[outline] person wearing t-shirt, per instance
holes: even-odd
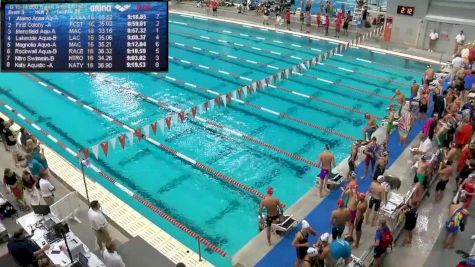
[[[469,143],[471,139],[473,132],[473,128],[471,123],[469,117],[465,117],[462,122],[460,126],[456,129],[455,138],[455,142],[457,145],[461,145],[463,146]]]
[[[465,40],[465,36],[463,31],[464,30],[460,31],[460,33],[456,35],[455,40],[456,41],[454,50],[454,54],[456,54],[461,46],[464,44]]]
[[[41,176],[38,183],[39,185],[40,192],[43,199],[47,205],[51,205],[54,204],[55,201],[54,196],[55,187],[51,184],[47,176],[45,175],[41,175]]]
[[[364,8],[362,12],[362,21],[363,27],[366,27],[366,23],[368,15],[368,7],[366,6],[364,6]]]
[[[374,251],[374,256],[373,254],[374,259],[373,264],[374,267],[381,267],[383,259],[382,257],[386,252],[387,250],[388,249],[382,246],[383,235],[386,231],[390,231],[389,227],[388,227],[385,219],[380,219],[379,224],[380,222],[380,225],[376,231],[375,237],[375,241],[373,245]]]
[[[15,133],[10,129],[12,125],[12,121],[8,121],[4,123],[4,125],[3,134],[5,138],[6,147],[8,151],[12,153],[13,161],[18,167],[18,157],[17,159],[18,153],[17,138],[16,133]]]
[[[268,7],[264,7],[263,14],[263,25],[269,25],[269,18],[270,12]]]
[[[438,34],[435,29],[429,34],[429,52],[433,52],[433,50],[435,46],[436,42],[437,41],[439,37]]]
[[[461,69],[463,68],[464,64],[464,59],[460,56],[462,55],[458,54],[452,59],[451,66],[452,64],[452,69],[450,75],[450,81],[453,81],[456,76],[457,72]]]
[[[404,231],[405,239],[403,243],[404,246],[406,244],[409,245],[412,243],[413,231],[415,228],[417,224],[417,220],[418,216],[417,208],[413,203],[410,203],[403,205],[399,210],[400,213],[405,215],[404,227]]]

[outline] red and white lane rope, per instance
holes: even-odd
[[[206,31],[211,32],[218,34],[222,34],[232,36],[243,39],[255,39],[259,41],[265,41],[265,43],[277,46],[285,49],[289,49],[289,46],[293,47],[298,49],[302,48],[306,49],[310,49],[311,51],[322,52],[322,50],[311,47],[304,46],[299,44],[287,42],[276,39],[269,38],[261,36],[242,33],[235,33],[231,31],[227,30],[218,31],[214,31],[210,29],[206,29]],[[170,20],[170,23],[181,25],[183,25],[181,22]],[[323,40],[315,38],[310,38],[306,37],[305,39],[309,39],[318,42]],[[194,27],[186,23],[186,26],[197,29],[202,30],[202,28]],[[302,38],[302,35],[292,34],[295,37]],[[279,31],[276,32],[283,35],[287,33]],[[330,41],[326,41],[329,43],[338,45],[339,44]],[[305,50],[301,51],[298,52],[309,53],[309,51]],[[281,44],[281,46],[275,44]],[[288,46],[284,46],[287,44]]]
[[[227,59],[238,60],[236,61],[242,62],[246,62],[252,64],[266,67],[273,70],[274,71],[279,70],[279,67],[249,59],[243,59],[239,57],[229,54],[207,49],[201,47],[186,45],[182,43],[170,41],[170,45],[191,51],[199,51],[201,52],[210,54],[214,56],[221,56]]]
[[[215,177],[222,181],[259,198],[263,198],[265,195],[257,190],[238,181],[195,160],[178,151],[155,140],[149,137],[143,136],[143,140],[144,139],[157,147],[170,154],[177,157],[190,164],[211,174],[211,177]],[[36,77],[29,74],[23,74],[26,76],[42,85],[44,87],[53,91],[58,94],[83,107],[88,110],[101,116],[107,120],[113,122],[117,125],[120,126],[126,130],[135,134],[136,133],[134,129],[113,117],[98,109],[89,106],[60,89]]]
[[[91,163],[89,167],[97,173],[104,177],[123,192],[137,200],[163,218],[182,230],[190,236],[196,239],[210,249],[223,256],[229,256],[226,252],[203,237],[175,219],[162,210],[158,208],[148,201],[139,196],[128,189],[112,177],[107,174]],[[62,148],[67,152],[74,157],[78,157],[78,153],[72,149],[67,146],[62,142],[56,138],[47,131],[39,126],[11,107],[4,102],[0,100],[0,105],[7,109],[9,111],[14,114],[26,123],[41,133],[46,137]]]
[[[319,168],[317,163],[300,156],[294,153],[292,153],[280,148],[253,137],[247,134],[231,128],[227,127],[212,120],[206,119],[199,116],[195,114],[194,119],[200,122],[214,127],[224,131],[235,136],[239,137],[252,142],[259,145],[272,150],[296,160],[300,161],[312,166]],[[115,86],[122,88],[120,89],[131,93],[135,96],[141,98],[146,101],[173,112],[179,112],[183,110],[173,106],[169,104],[159,100],[146,95],[142,94],[135,90],[130,88],[125,88],[120,85],[116,84]],[[193,115],[187,112],[189,118],[194,118]]]
[[[230,59],[242,62],[250,63],[256,65],[263,66],[275,70],[279,70],[279,68],[275,66],[252,60],[246,59],[241,58],[233,55],[217,52],[212,50],[208,50],[200,47],[194,46],[189,46],[181,43],[171,42],[171,44],[184,49],[200,51],[218,56],[219,55],[225,57],[225,59]],[[391,97],[356,87],[343,84],[343,83],[336,82],[326,79],[321,78],[313,75],[306,74],[302,74],[302,75],[311,79],[317,80],[324,83],[336,85],[342,87],[365,94],[383,98],[391,100]],[[199,63],[198,67],[205,69],[209,69],[210,68]],[[294,72],[298,75],[300,73]],[[183,63],[187,63],[185,62],[181,61]]]
[[[353,137],[326,127],[320,126],[314,123],[305,121],[301,119],[296,118],[290,115],[280,112],[264,107],[239,99],[232,97],[232,101],[245,105],[265,113],[271,114],[280,118],[284,118],[312,128],[317,129],[323,132],[333,134],[352,141],[356,141],[357,139]],[[166,75],[165,78],[169,81],[180,84],[185,85],[196,90],[202,91],[216,96],[220,96],[220,93],[204,87],[191,83]],[[156,76],[161,75],[158,73],[154,73]]]
[[[354,70],[342,67],[337,66],[332,64],[319,62],[319,63],[316,64],[323,66],[328,67],[342,71],[350,73],[353,73],[372,78],[396,84],[403,86],[409,87],[412,85],[410,84],[398,81],[391,79],[386,78],[376,75],[365,72]]]
[[[276,56],[293,59],[293,60],[297,60],[301,61],[305,59],[292,55],[292,53],[285,54],[281,52],[262,48],[257,47],[229,41],[228,40],[218,39],[212,38],[207,36],[201,35],[198,38],[197,36],[178,31],[173,31],[173,35],[174,34],[182,36],[189,38],[193,38],[206,40],[206,42],[214,43],[217,44],[228,47],[236,48],[241,50],[265,52]]]
[[[269,84],[268,87],[276,89],[283,92],[292,94],[296,96],[327,104],[333,106],[353,112],[360,114],[367,114],[368,112],[363,111],[356,109],[343,105],[336,103],[320,98],[310,95],[304,94],[300,92],[280,86]],[[209,71],[213,71],[224,75],[228,75],[237,78],[252,82],[253,80],[247,77],[237,74],[229,72],[209,66],[204,65],[181,59],[174,57],[169,56],[169,59],[182,64],[189,65],[205,69]],[[377,119],[383,119],[380,116],[371,114]],[[295,75],[303,75],[295,71]]]

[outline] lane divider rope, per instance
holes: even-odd
[[[304,94],[300,92],[290,89],[285,88],[281,86],[278,86],[269,84],[269,88],[273,88],[281,91],[287,93],[304,98],[305,99],[309,99],[323,103],[343,109],[360,114],[366,114],[369,113],[356,109],[327,100],[310,95]],[[191,65],[195,67],[205,67],[205,69],[210,70],[216,71],[222,73],[224,73],[224,71],[213,67],[195,63],[188,61],[184,62],[184,60],[175,57],[169,56],[169,59],[182,64]],[[252,81],[252,79],[245,77],[235,73],[225,72],[229,76],[247,80]],[[377,119],[382,119],[382,116],[371,114]],[[299,72],[295,74],[300,75]]]
[[[247,134],[231,128],[225,126],[215,121],[208,119],[203,118],[195,114],[194,118],[202,123],[210,125],[214,127],[222,130],[233,135],[247,140],[259,145],[275,151],[296,160],[298,160],[312,166],[319,168],[317,163],[300,156],[294,153],[292,153],[280,148],[253,137]],[[152,97],[143,94],[133,89],[129,88],[125,88],[119,85],[115,85],[118,87],[121,87],[121,89],[130,92],[134,95],[148,102],[173,112],[179,112],[183,110],[173,106],[169,104]],[[187,111],[185,112],[189,115],[192,115]],[[193,118],[193,116],[188,116],[189,118]]]
[[[344,71],[358,74],[372,78],[380,80],[385,81],[392,83],[401,85],[402,86],[406,86],[410,87],[412,85],[407,83],[406,83],[395,80],[382,77],[377,75],[355,70],[348,69],[331,64],[325,63],[321,63],[321,62],[318,64],[324,66],[329,67],[335,69],[343,70]]]
[[[257,190],[240,182],[205,165],[168,146],[153,139],[148,137],[144,137],[145,140],[165,151],[171,154],[200,169],[202,169],[212,174],[212,176],[219,178],[218,180],[224,181],[226,183],[230,184],[239,189],[247,192],[259,198],[263,198],[265,195]],[[101,116],[105,115],[111,118],[114,123],[130,132],[135,134],[135,130],[129,126],[118,120],[112,116],[108,115],[104,112],[96,108],[92,108],[93,112]],[[53,88],[61,92],[63,97],[72,97],[66,92],[50,84],[47,84],[46,88],[53,90]],[[41,81],[39,78],[35,77],[30,74],[22,74],[37,82]],[[76,103],[84,108],[84,103],[76,99]]]
[[[210,249],[221,255],[225,257],[229,256],[225,251],[212,243],[197,233],[193,231],[186,226],[175,219],[162,210],[155,206],[150,202],[144,199],[138,195],[132,192],[126,188],[115,179],[101,170],[93,164],[91,162],[90,168],[96,172],[109,181],[123,192],[137,200],[160,216],[174,225],[186,233],[190,236],[196,239]],[[64,143],[55,138],[48,132],[37,125],[20,113],[12,108],[4,102],[0,100],[0,105],[4,107],[12,113],[19,117],[21,119],[27,124],[31,126],[58,145],[74,157],[78,157],[78,153],[64,144]]]
[[[233,42],[227,40],[211,38],[212,37],[202,38],[202,36],[197,37],[197,36],[178,31],[175,31],[171,33],[173,34],[180,35],[182,36],[199,40],[200,38],[207,42],[227,47],[237,48],[241,50],[248,51],[256,50],[257,51],[261,52],[265,52],[276,55],[282,57],[300,61],[305,59],[298,57],[297,57],[291,54],[284,54],[280,52],[272,50],[262,48]],[[261,56],[269,56],[268,54],[266,55],[262,54]]]
[[[276,116],[280,118],[284,118],[298,123],[304,125],[311,127],[327,133],[330,133],[348,140],[355,141],[358,140],[351,136],[341,133],[329,128],[317,125],[317,124],[305,121],[301,119],[296,118],[290,115],[280,112],[261,106],[254,104],[253,103],[232,97],[231,99],[236,102],[253,108]],[[217,92],[199,85],[193,84],[193,86],[187,86],[194,89],[218,96],[221,95]],[[166,75],[165,78],[174,83],[183,84],[187,85],[185,81]],[[154,72],[155,75],[161,75],[158,73]]]
[[[312,75],[303,73],[302,75],[308,78],[335,85],[347,88],[348,89],[359,92],[364,94],[371,95],[383,98],[391,101],[391,97],[387,96],[367,90],[356,87],[343,84],[344,83],[335,82]],[[241,58],[227,54],[217,52],[201,48],[201,52],[206,52],[215,55],[220,55],[224,57],[220,60],[225,60],[229,59],[234,60],[241,62],[245,62],[270,68],[276,70],[280,68],[260,62],[255,61]],[[190,50],[191,46],[186,45],[178,42],[180,48]],[[204,67],[200,64],[203,68],[208,69],[208,67]],[[172,45],[178,43],[171,42]],[[296,74],[299,75],[299,73]]]

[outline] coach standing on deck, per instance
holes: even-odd
[[[108,226],[107,220],[100,208],[100,204],[96,199],[90,203],[90,207],[88,211],[88,218],[92,228],[95,234],[100,251],[105,247],[102,245],[111,243],[111,238],[109,233],[107,229],[107,224]]]

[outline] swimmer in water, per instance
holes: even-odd
[[[334,155],[330,152],[330,148],[328,144],[326,144],[325,147],[324,151],[320,154],[319,158],[319,162],[317,164],[321,169],[319,176],[320,179],[318,183],[319,185],[319,189],[320,197],[323,196],[323,190],[326,194],[330,192],[327,188],[327,180],[333,167],[335,166],[335,159]]]

